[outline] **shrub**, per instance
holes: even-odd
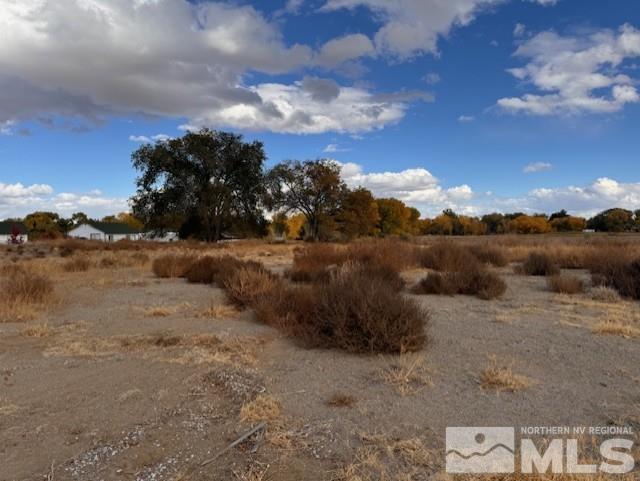
[[[549,255],[542,253],[534,253],[529,254],[529,255],[518,270],[525,274],[535,276],[550,276],[560,274],[560,269]]]
[[[439,271],[446,271],[457,272],[465,270],[478,265],[479,263],[476,257],[467,249],[452,242],[439,242],[428,248],[422,251],[420,255],[420,263],[423,267]]]
[[[593,266],[591,270],[592,274],[592,282],[594,286],[604,286],[614,288],[622,297],[626,297],[634,299],[640,299],[640,259],[632,262],[627,262],[623,259],[615,260],[610,259],[607,263],[599,266]]]
[[[274,290],[279,289],[284,280],[264,268],[257,268],[251,265],[240,267],[222,283],[230,302],[240,307],[253,306],[260,302],[269,302]]]
[[[64,271],[69,272],[83,272],[88,271],[91,266],[90,260],[86,257],[76,257],[72,259],[65,262],[62,267]]]
[[[596,286],[591,289],[590,293],[593,300],[612,303],[617,302],[621,300],[620,296],[616,290],[610,287],[604,286]]]
[[[575,276],[558,274],[548,277],[548,284],[549,288],[552,292],[568,294],[575,294],[584,292],[584,284],[582,280]]]
[[[504,267],[508,265],[509,261],[502,249],[485,244],[477,245],[471,246],[470,251],[480,262],[498,267]]]
[[[191,255],[167,254],[157,258],[153,261],[152,268],[153,271],[156,276],[162,278],[169,278],[184,277],[195,260],[195,257]]]
[[[340,348],[350,352],[366,353],[383,352],[395,353],[420,350],[428,340],[424,328],[430,317],[429,313],[421,308],[417,303],[392,291],[384,280],[369,276],[361,264],[350,263],[343,266],[317,287],[317,303],[314,311],[313,322],[305,326],[305,340],[313,345]]]
[[[507,287],[504,281],[497,275],[484,269],[473,268],[466,270],[457,272],[435,273],[430,273],[417,284],[414,288],[414,293],[419,294],[453,295],[457,294],[468,295],[473,295],[481,299],[486,300],[494,299],[503,295]]]

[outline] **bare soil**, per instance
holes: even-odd
[[[0,480],[270,480],[283,481],[351,479],[343,468],[363,465],[362,447],[384,444],[391,454],[401,452],[400,440],[419,444],[422,455],[404,459],[393,471],[405,472],[417,481],[443,472],[445,427],[450,426],[602,426],[616,423],[640,429],[640,345],[638,337],[595,334],[594,329],[602,321],[616,319],[640,328],[640,304],[626,301],[606,302],[592,300],[589,293],[568,296],[550,293],[544,278],[515,275],[512,266],[496,270],[509,285],[504,298],[488,302],[471,297],[415,296],[432,313],[431,343],[422,353],[400,356],[357,356],[331,350],[308,350],[283,337],[278,331],[255,322],[251,311],[233,312],[217,287],[189,284],[181,279],[155,279],[148,265],[65,273],[52,267],[60,258],[28,260],[47,263],[56,281],[57,302],[29,322],[0,323]],[[258,422],[241,420],[241,409],[259,396],[268,397],[280,406],[280,413],[266,420],[266,430],[203,465]],[[482,388],[481,377],[493,357],[530,381],[528,387],[510,392]],[[250,255],[280,273],[291,263],[291,248],[274,251],[257,247]],[[417,281],[424,271],[404,272],[409,283]],[[588,283],[587,272],[573,271]],[[341,397],[350,402],[330,402]]]

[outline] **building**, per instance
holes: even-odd
[[[4,221],[0,223],[0,244],[5,244],[14,243],[21,244],[28,241],[28,232],[25,226],[22,222]]]
[[[97,240],[107,242],[114,242],[122,240],[140,240],[141,236],[141,232],[127,224],[121,223],[97,222],[90,222],[82,224],[68,232],[67,236],[71,238],[93,240]]]

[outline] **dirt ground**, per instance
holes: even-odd
[[[359,472],[386,468],[373,465],[381,460],[389,468],[389,479],[424,480],[439,476],[444,468],[444,435],[446,426],[631,426],[640,432],[640,347],[639,338],[596,334],[593,328],[606,319],[623,319],[640,328],[640,306],[638,302],[593,300],[588,293],[569,296],[549,293],[545,279],[514,274],[512,266],[496,270],[508,283],[508,291],[501,300],[485,301],[471,297],[413,296],[431,312],[430,345],[421,353],[398,356],[354,356],[337,351],[304,349],[271,328],[256,323],[250,311],[237,312],[226,302],[224,292],[215,287],[190,284],[181,279],[156,279],[148,263],[131,267],[93,268],[86,272],[55,272],[57,302],[32,321],[0,324],[0,480],[147,480],[251,480],[298,481],[356,479]],[[526,386],[513,392],[482,389],[481,374],[494,363],[508,366],[514,374],[526,376]],[[245,253],[281,273],[292,261],[292,248],[259,248]],[[258,422],[266,418],[266,429],[230,450],[218,454]],[[424,272],[417,270],[402,274],[412,283]],[[28,261],[55,263],[63,260],[55,258]],[[588,282],[587,272],[576,272]],[[9,262],[7,253],[0,262]]]

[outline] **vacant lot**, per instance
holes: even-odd
[[[640,264],[640,237],[573,237],[501,237],[491,241],[479,239],[365,242],[339,246],[242,242],[220,246],[123,244],[109,250],[92,243],[35,244],[0,251],[0,480],[293,480],[444,480],[444,435],[446,426],[629,426],[640,432]],[[253,427],[255,433],[225,451]]]

